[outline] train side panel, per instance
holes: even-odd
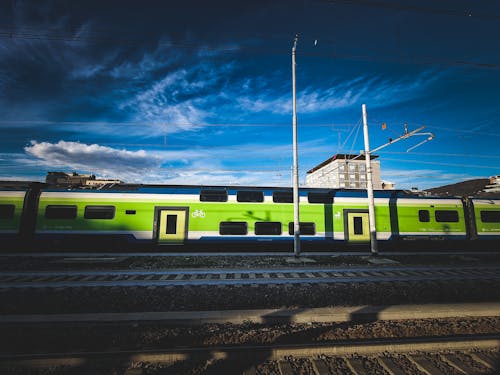
[[[397,203],[398,227],[400,239],[467,239],[465,215],[463,204],[460,199],[443,199],[421,198],[398,198]]]
[[[500,199],[472,199],[473,215],[473,219],[475,223],[477,238],[482,240],[489,239],[500,239]]]
[[[0,235],[4,238],[13,238],[19,235],[20,231],[21,220],[25,197],[26,195],[26,191],[0,191]]]

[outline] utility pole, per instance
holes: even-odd
[[[368,202],[369,220],[370,242],[372,256],[378,255],[378,247],[376,235],[376,231],[375,210],[373,190],[372,174],[371,159],[369,139],[368,130],[367,120],[366,105],[362,103],[363,129],[364,136],[365,158],[365,162],[367,178],[367,188]]]
[[[296,67],[295,59],[297,42],[298,42],[298,34],[295,35],[292,50],[292,96],[293,118],[293,174],[293,191],[294,213],[294,257],[300,257],[300,232],[299,209],[299,187],[298,164],[298,143],[297,124],[296,101],[296,75],[295,71]]]
[[[426,136],[427,138],[423,141],[407,149],[408,152],[433,139],[435,134],[429,132],[421,133],[421,132],[425,127],[424,125],[413,131],[408,131],[408,127],[406,123],[404,129],[404,134],[394,140],[391,139],[388,143],[382,145],[370,151],[368,128],[367,120],[366,105],[362,104],[363,129],[364,137],[364,143],[365,149],[364,153],[367,178],[367,190],[368,202],[369,220],[370,240],[371,252],[373,256],[378,255],[378,245],[376,235],[376,229],[375,210],[372,178],[371,157],[371,152],[376,152],[398,141],[409,138],[413,136]]]

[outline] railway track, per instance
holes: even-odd
[[[500,280],[500,267],[495,265],[490,267],[390,267],[376,268],[372,267],[326,268],[241,269],[136,271],[129,270],[117,271],[51,271],[29,272],[0,272],[0,289],[51,288],[119,287],[156,287],[179,286],[277,284],[351,283],[367,283],[427,281],[480,280]]]
[[[386,374],[494,374],[499,370],[500,358],[500,336],[496,335],[486,336],[463,336],[417,339],[413,338],[365,340],[350,342],[338,342],[326,344],[294,345],[282,345],[278,344],[263,346],[244,345],[232,347],[194,347],[164,350],[123,351],[32,354],[20,354],[0,357],[0,368],[50,368],[58,373],[58,369],[63,368],[72,374],[79,373],[91,373],[93,367],[100,370],[93,373],[111,373],[115,368],[125,369],[124,373],[129,375],[189,373],[181,371],[189,368],[201,370],[192,373],[214,373],[273,374],[292,375],[306,373],[320,375],[335,373],[352,374],[369,374],[373,373]]]

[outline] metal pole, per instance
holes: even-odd
[[[294,39],[292,50],[292,94],[293,98],[292,102],[293,108],[293,191],[294,213],[294,257],[300,257],[300,237],[299,204],[299,187],[298,164],[298,143],[297,124],[296,101],[296,84],[295,65],[296,67],[295,59],[296,49],[298,38],[298,33]]]
[[[371,251],[372,255],[378,255],[378,250],[376,234],[375,206],[374,203],[373,188],[372,175],[371,158],[369,140],[367,120],[366,105],[362,103],[363,129],[364,136],[365,156],[365,161],[367,177],[367,189],[368,201],[369,221],[370,241],[371,247]]]

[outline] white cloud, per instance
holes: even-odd
[[[122,149],[116,149],[95,144],[84,144],[77,142],[71,142],[61,141],[55,143],[31,141],[31,145],[24,148],[27,154],[36,158],[37,162],[52,168],[69,168],[75,170],[84,170],[104,175],[111,175],[119,174],[139,176],[149,169],[159,167],[162,161],[158,156],[149,154],[143,150],[135,151],[130,151]]]
[[[12,170],[24,170],[31,175],[44,174],[48,171],[60,170],[67,171],[77,171],[83,173],[93,173],[101,177],[117,178],[127,182],[170,184],[237,185],[263,185],[279,186],[288,185],[290,180],[288,166],[276,166],[274,162],[259,169],[249,164],[239,165],[240,154],[251,155],[252,162],[259,161],[265,164],[269,159],[269,152],[280,155],[288,146],[269,147],[255,144],[238,147],[189,149],[170,151],[131,151],[123,149],[117,149],[96,144],[86,144],[75,142],[60,141],[56,143],[32,141],[25,149],[26,154],[5,154],[4,160],[10,159]],[[34,180],[41,180],[42,175]],[[16,176],[10,176],[13,180]]]

